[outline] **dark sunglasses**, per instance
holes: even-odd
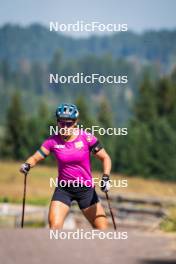
[[[64,127],[70,127],[74,125],[75,121],[60,121],[62,120],[58,121],[59,126],[63,128]]]

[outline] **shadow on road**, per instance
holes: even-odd
[[[176,259],[174,260],[161,260],[158,259],[154,260],[143,260],[139,263],[142,264],[176,264]]]

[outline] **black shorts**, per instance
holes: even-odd
[[[70,186],[68,187],[64,187],[58,186],[57,188],[56,186],[52,199],[52,201],[60,201],[69,206],[70,206],[72,201],[76,200],[80,209],[84,209],[90,206],[99,202],[99,199],[94,187],[85,187],[87,186],[75,187]]]

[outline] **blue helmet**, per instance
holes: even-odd
[[[64,118],[69,119],[76,120],[79,116],[79,112],[76,105],[72,104],[62,103],[64,104],[61,104],[57,107],[56,112],[56,118],[59,119],[66,119]]]

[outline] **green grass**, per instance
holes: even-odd
[[[45,222],[43,221],[38,221],[34,220],[36,221],[25,221],[25,229],[26,227],[35,228],[40,228],[45,227]]]
[[[168,216],[161,222],[160,227],[163,231],[168,232],[176,232],[176,207],[172,207],[168,209]]]

